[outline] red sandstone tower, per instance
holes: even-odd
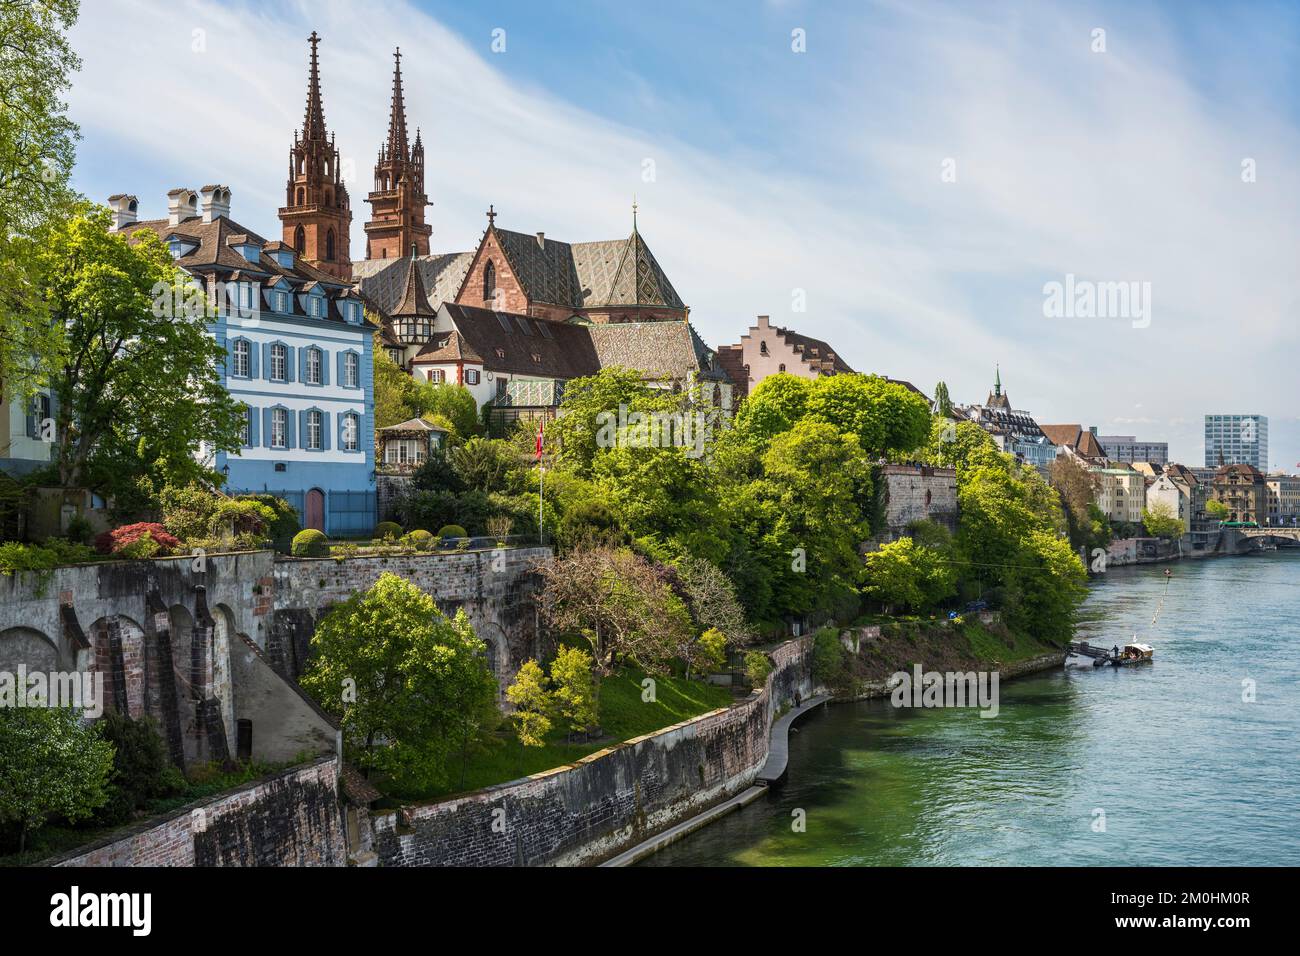
[[[372,207],[371,219],[365,225],[367,241],[366,259],[389,259],[410,255],[413,247],[417,255],[428,255],[431,227],[425,223],[425,207],[429,204],[424,185],[424,150],[418,129],[414,143],[408,147],[406,121],[400,67],[400,49],[395,52],[392,102],[387,142],[380,150],[374,173],[374,189],[366,200]]]
[[[350,280],[352,271],[349,250],[349,231],[352,217],[347,190],[341,175],[339,153],[332,136],[326,130],[321,99],[317,52],[318,37],[314,30],[309,39],[311,46],[309,80],[305,118],[301,136],[296,132],[290,154],[289,173],[286,190],[286,206],[279,210],[283,241],[294,248],[301,258],[317,268],[343,280]]]

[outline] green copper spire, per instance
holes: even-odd
[[[1001,396],[1000,368],[995,365],[995,387],[994,392],[995,396]]]

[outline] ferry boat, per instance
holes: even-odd
[[[1110,650],[1092,646],[1086,641],[1071,641],[1065,663],[1065,667],[1091,667],[1095,668],[1107,666],[1126,667],[1152,662],[1154,650],[1150,645],[1134,642],[1125,644],[1122,648],[1117,645]]]

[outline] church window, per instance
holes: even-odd
[[[492,299],[495,293],[495,268],[493,263],[489,260],[484,269],[484,291],[483,295],[484,299]]]
[[[760,354],[767,357],[770,353],[766,341],[760,341]]]
[[[303,205],[305,202],[305,192],[303,188],[299,187],[296,193],[296,205]]]
[[[325,259],[328,261],[333,261],[335,257],[335,236],[333,230],[331,229],[327,231],[326,240],[326,252]]]
[[[786,370],[786,366],[783,362],[779,366],[779,372],[784,373]]]
[[[294,248],[299,255],[305,254],[305,231],[301,225],[295,230],[294,239]]]

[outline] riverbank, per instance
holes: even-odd
[[[1124,568],[1093,581],[1076,636],[1109,646],[1115,634],[1137,634],[1157,648],[1154,665],[1138,669],[1047,668],[1004,682],[996,719],[953,708],[894,708],[883,698],[835,704],[809,715],[790,738],[790,766],[783,787],[638,864],[644,866],[1166,866],[1293,865],[1300,863],[1300,839],[1286,795],[1300,788],[1300,700],[1287,691],[1300,681],[1300,663],[1293,651],[1300,637],[1300,555],[1283,551],[1258,555],[1250,562],[1190,562],[1167,583],[1161,567]],[[797,809],[806,825],[795,833],[791,816]],[[1156,627],[1150,621],[1168,588]]]

